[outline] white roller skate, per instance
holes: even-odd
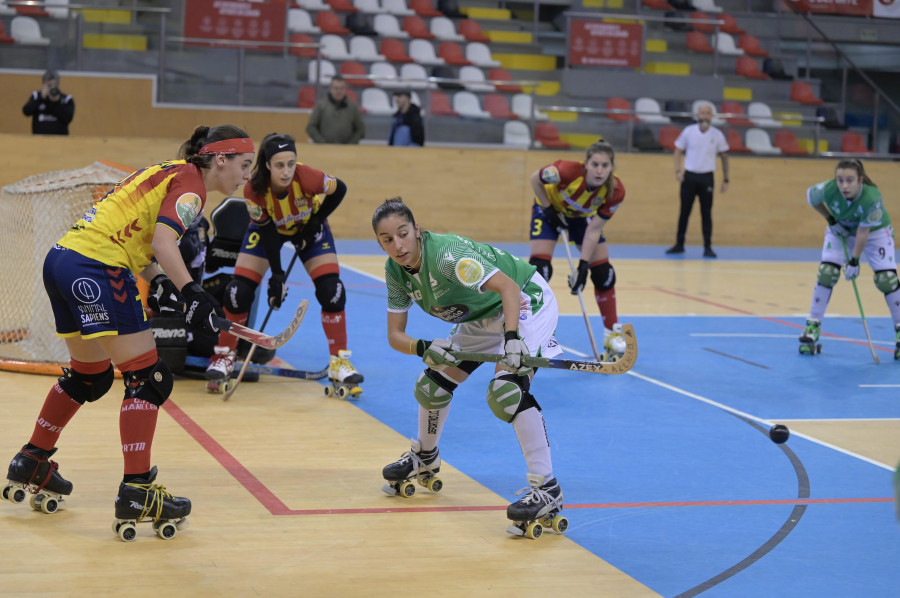
[[[441,461],[437,447],[430,452],[423,452],[419,441],[411,438],[411,450],[403,453],[399,460],[384,467],[383,476],[388,483],[383,486],[383,491],[392,496],[397,495],[406,498],[413,496],[415,492],[414,480],[434,493],[439,493],[443,486],[443,482],[437,476],[440,470]]]
[[[900,360],[900,323],[896,327],[895,345],[894,360]]]
[[[173,538],[177,532],[185,529],[190,525],[186,518],[191,513],[191,501],[183,497],[176,497],[167,492],[164,486],[153,483],[157,475],[157,468],[153,465],[147,479],[137,479],[128,483],[121,483],[115,502],[115,518],[111,530],[124,541],[131,542],[137,537],[136,525],[144,520],[151,521],[154,532],[162,539],[167,540]]]
[[[613,325],[612,330],[608,329],[604,329],[604,340],[603,342],[609,361],[616,361],[624,355],[627,348],[626,341],[624,337],[621,324],[617,323]]]
[[[48,514],[54,513],[65,506],[65,497],[71,494],[73,487],[72,483],[64,479],[58,472],[58,464],[50,459],[57,449],[49,451],[38,448],[24,448],[13,458],[9,466],[7,484],[2,491],[2,498],[14,503],[22,503],[29,494],[31,495],[29,502],[31,508]]]
[[[222,393],[228,391],[231,383],[230,377],[234,369],[235,357],[234,351],[228,347],[224,346],[216,346],[212,357],[210,358],[208,366],[205,372],[205,376],[208,381],[207,386],[207,391],[211,393]]]
[[[821,324],[818,320],[812,319],[808,319],[804,331],[799,338],[800,345],[799,352],[806,355],[815,355],[821,353],[822,345],[818,342],[820,335],[820,330]]]
[[[347,350],[339,350],[337,355],[330,356],[330,362],[328,370],[328,377],[331,385],[325,387],[325,392],[326,396],[336,396],[342,399],[349,397],[355,398],[361,395],[363,391],[359,385],[363,382],[364,378],[354,367],[350,361],[351,351]]]
[[[569,527],[567,518],[559,514],[563,507],[563,494],[555,478],[547,480],[545,476],[529,473],[527,477],[529,486],[518,491],[516,495],[526,494],[523,498],[509,505],[507,509],[507,517],[514,523],[506,529],[511,534],[536,539],[543,535],[544,527],[548,527],[557,533],[562,533]]]

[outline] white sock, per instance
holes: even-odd
[[[430,451],[437,447],[449,410],[449,405],[440,409],[434,409],[430,410],[426,409],[420,405],[418,412],[418,439],[421,445],[422,451]]]
[[[900,289],[899,289],[885,295],[885,299],[887,303],[892,320],[895,325],[900,324]]]
[[[822,322],[832,293],[832,289],[823,286],[817,283],[814,289],[809,318]]]
[[[512,423],[524,457],[530,473],[542,475],[548,479],[552,478],[552,465],[550,448],[544,420],[541,412],[537,408],[532,407],[516,415]]]

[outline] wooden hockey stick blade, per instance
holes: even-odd
[[[304,299],[300,303],[294,316],[285,330],[274,336],[270,336],[247,327],[230,321],[214,314],[211,319],[219,329],[251,343],[265,348],[274,349],[282,346],[289,340],[300,326],[308,306],[308,301]]]
[[[523,356],[522,360],[524,365],[530,367],[562,369],[614,375],[625,373],[631,369],[636,361],[638,353],[638,347],[632,324],[622,324],[623,335],[626,340],[626,351],[619,360],[612,362],[603,362],[560,359],[552,359],[530,356]],[[489,362],[499,362],[504,356],[499,354],[485,353],[453,352],[453,355],[464,361]]]

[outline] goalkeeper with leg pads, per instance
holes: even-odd
[[[817,283],[814,288],[809,316],[804,330],[799,339],[801,354],[814,354],[820,350],[819,339],[822,321],[834,287],[840,278],[842,266],[846,280],[854,280],[860,273],[860,258],[864,255],[874,272],[874,284],[884,295],[895,330],[895,344],[894,359],[900,359],[900,284],[896,266],[893,230],[879,190],[867,175],[861,160],[848,158],[840,160],[835,169],[835,177],[809,188],[807,194],[808,202],[827,222],[821,260],[819,265]],[[844,250],[845,244],[849,254],[849,259]]]
[[[385,273],[388,295],[388,342],[396,351],[421,357],[427,366],[413,385],[413,393],[419,404],[418,433],[409,451],[383,469],[386,492],[409,497],[415,493],[414,479],[434,492],[441,489],[438,445],[455,390],[481,364],[461,361],[452,354],[456,350],[504,354],[487,389],[487,401],[492,414],[513,426],[528,467],[528,487],[519,492],[526,495],[508,507],[507,516],[514,524],[510,531],[534,538],[540,536],[542,523],[562,532],[568,523],[559,513],[563,505],[563,494],[553,472],[550,447],[541,409],[530,390],[534,370],[521,364],[522,355],[556,356],[562,352],[554,336],[558,318],[558,307],[552,290],[532,265],[500,249],[452,234],[440,235],[419,229],[409,207],[399,197],[385,201],[376,209],[371,222],[379,243],[388,256]],[[424,340],[412,338],[406,331],[408,312],[414,303],[437,318],[454,325],[447,339]]]
[[[173,390],[174,376],[165,363],[161,361],[139,295],[135,275],[155,284],[158,293],[147,300],[157,312],[164,307],[186,310],[186,325],[195,331],[216,332],[212,314],[222,315],[218,303],[191,278],[177,244],[184,231],[202,216],[208,190],[231,194],[248,180],[254,155],[253,143],[242,130],[229,124],[212,128],[199,126],[181,148],[180,159],[145,167],[121,181],[86,213],[50,250],[44,262],[43,278],[54,316],[57,335],[65,340],[71,361],[47,395],[29,441],[11,461],[2,497],[20,503],[31,493],[30,506],[46,513],[55,512],[74,488],[62,475],[53,457],[61,432],[82,407],[103,397],[114,385],[114,363],[124,378],[124,395],[119,416],[119,428],[125,471],[115,499],[114,531],[124,540],[134,540],[136,523],[149,518],[160,537],[170,539],[185,525],[192,506],[189,499],[172,495],[156,482],[157,468],[151,465],[151,450],[159,411]]]

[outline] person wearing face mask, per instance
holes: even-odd
[[[47,135],[69,135],[68,125],[74,117],[75,104],[71,95],[61,92],[59,88],[59,76],[54,70],[47,70],[42,77],[42,86],[40,90],[33,91],[23,108],[24,115],[32,117],[32,133]]]
[[[695,197],[699,197],[705,258],[717,258],[711,244],[712,234],[712,208],[715,183],[714,177],[717,156],[721,157],[723,174],[721,193],[727,192],[729,181],[729,167],[726,153],[729,149],[725,136],[718,128],[712,126],[713,110],[711,104],[703,103],[698,108],[696,114],[697,123],[687,126],[675,141],[674,161],[676,178],[680,183],[680,211],[677,230],[676,243],[665,252],[670,255],[684,253],[685,236]],[[682,167],[682,156],[685,162]]]
[[[890,218],[884,207],[881,193],[865,172],[862,162],[857,159],[842,159],[836,166],[835,177],[809,188],[807,192],[808,203],[826,220],[825,238],[810,310],[805,329],[799,338],[801,354],[817,354],[822,321],[834,287],[839,280],[842,266],[847,280],[854,280],[860,273],[860,258],[864,255],[874,272],[874,284],[885,296],[895,330],[895,344],[894,359],[900,359],[900,284],[896,267],[894,240]]]

